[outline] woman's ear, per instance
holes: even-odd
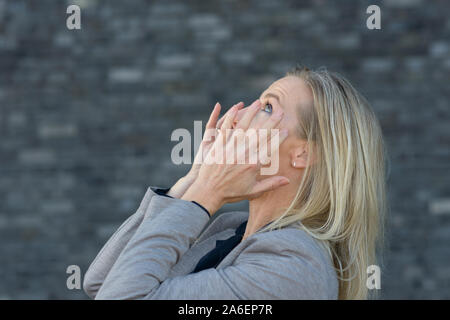
[[[306,168],[308,160],[308,156],[310,156],[308,152],[308,144],[305,142],[300,145],[292,149],[290,155],[291,159],[291,167],[298,169],[305,168]],[[314,163],[313,159],[315,158],[311,157],[310,162],[310,164]]]

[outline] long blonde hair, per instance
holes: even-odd
[[[313,108],[299,108],[299,125],[298,136],[308,142],[309,154],[315,154],[316,163],[306,167],[297,193],[291,204],[278,219],[259,231],[274,230],[298,221],[301,228],[324,245],[333,261],[339,281],[339,299],[368,299],[367,278],[367,266],[380,264],[377,250],[383,247],[384,219],[387,210],[385,176],[386,149],[383,139],[381,128],[376,116],[365,98],[341,75],[321,69],[314,71],[297,66],[285,75],[300,77],[311,89],[314,101]]]

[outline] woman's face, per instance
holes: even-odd
[[[281,129],[285,128],[288,129],[288,136],[279,147],[279,170],[278,174],[286,172],[291,166],[292,160],[295,156],[295,149],[304,144],[305,141],[301,140],[296,133],[297,128],[299,124],[298,120],[299,108],[307,108],[312,107],[313,103],[312,92],[306,83],[300,78],[293,76],[287,76],[272,83],[260,96],[261,109],[256,115],[251,123],[250,127],[254,127],[262,125],[271,115],[279,112],[282,113],[282,119],[276,128]],[[243,108],[238,113],[234,124],[236,124],[247,111],[247,108]]]

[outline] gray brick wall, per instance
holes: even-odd
[[[147,185],[170,185],[187,170],[187,166],[174,166],[170,160],[172,129],[184,127],[193,130],[193,120],[205,120],[216,100],[227,106],[241,100],[249,104],[272,82],[298,62],[314,68],[324,65],[347,76],[370,100],[382,123],[392,163],[389,185],[390,214],[388,235],[389,243],[382,280],[381,298],[450,298],[450,113],[449,109],[450,37],[450,2],[417,0],[361,1],[275,1],[271,0],[207,1],[96,1],[92,0],[50,1],[0,0],[0,276],[0,299],[28,298],[37,299],[86,298],[82,291],[66,289],[66,266],[77,263],[84,272],[108,237],[136,209]],[[379,4],[382,11],[382,30],[366,29],[366,7],[371,4]],[[69,4],[80,4],[82,30],[70,31],[66,28],[66,9]]]

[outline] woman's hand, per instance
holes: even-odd
[[[254,103],[235,127],[243,130],[231,130],[238,108],[234,105],[225,118],[221,126],[220,131],[200,168],[197,178],[181,198],[185,200],[198,202],[208,210],[212,216],[225,203],[235,202],[260,196],[264,192],[280,187],[289,183],[288,178],[281,176],[274,176],[258,181],[259,172],[266,159],[258,159],[259,152],[258,139],[251,139],[252,134],[261,132],[261,128],[269,131],[269,143],[279,133],[270,131],[278,125],[282,117],[282,112],[275,113],[263,124],[253,130],[248,130],[252,120],[260,108],[260,103]],[[287,137],[287,130],[282,130],[277,144],[271,143],[272,147],[271,154],[278,151],[279,144]],[[239,159],[245,159],[243,164],[234,162],[234,154]],[[256,163],[250,163],[249,159],[257,159]],[[235,140],[244,142],[235,146]],[[218,159],[221,152],[225,159]]]
[[[170,196],[177,198],[181,198],[189,187],[191,186],[198,176],[199,171],[203,160],[208,153],[215,139],[214,135],[211,135],[211,130],[215,130],[217,125],[221,124],[225,118],[233,108],[242,109],[245,103],[240,102],[232,107],[228,111],[218,122],[218,118],[221,110],[221,106],[219,102],[217,102],[212,112],[206,125],[204,135],[198,151],[194,159],[193,165],[187,175],[179,179],[170,189],[167,194]]]

